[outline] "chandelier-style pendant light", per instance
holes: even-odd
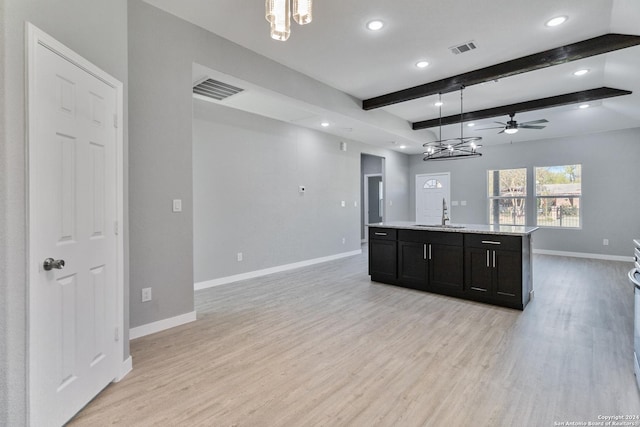
[[[480,137],[464,137],[463,130],[463,92],[464,86],[461,86],[460,91],[461,116],[460,117],[460,137],[442,140],[442,107],[441,96],[440,92],[438,101],[439,107],[439,139],[435,141],[422,144],[427,150],[422,154],[425,156],[422,161],[433,160],[450,160],[468,157],[478,157],[483,155],[476,150],[483,146],[476,143],[483,139]]]
[[[312,0],[266,0],[265,5],[266,12],[265,19],[269,22],[271,27],[270,34],[273,39],[281,41],[285,41],[289,38],[291,28],[290,19],[292,14],[295,21],[300,25],[309,24],[312,20]],[[291,2],[293,2],[293,13],[291,13]]]

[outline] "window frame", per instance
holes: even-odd
[[[530,203],[528,191],[529,189],[529,172],[528,167],[511,167],[513,168],[493,169],[488,169],[486,176],[486,185],[488,206],[487,206],[488,224],[503,226],[526,226],[529,215],[528,212],[528,204]],[[520,195],[510,196],[495,196],[491,195],[489,186],[490,180],[490,174],[494,172],[510,171],[513,170],[517,170],[524,171],[524,185],[523,187],[524,193]],[[512,223],[503,223],[499,221],[496,223],[493,222],[492,207],[495,201],[499,203],[503,200],[517,200],[519,199],[524,201],[522,211],[524,224]],[[502,216],[498,213],[498,220]]]
[[[583,227],[583,215],[582,210],[583,194],[582,187],[583,165],[582,163],[574,163],[570,164],[547,166],[533,166],[534,192],[534,210],[535,226],[542,228],[561,230],[581,230]],[[538,195],[538,169],[563,168],[568,166],[579,166],[580,170],[580,194],[562,193],[550,195]],[[559,225],[539,224],[538,212],[539,200],[544,199],[578,199],[578,206],[577,210],[578,214],[578,226],[573,226]]]

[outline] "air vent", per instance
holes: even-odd
[[[449,48],[452,52],[453,53],[457,55],[458,54],[467,52],[471,50],[476,49],[476,44],[472,41],[470,41],[463,44]]]
[[[193,93],[218,100],[223,100],[244,90],[244,89],[219,81],[212,79],[208,79],[193,87]]]

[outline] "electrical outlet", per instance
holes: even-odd
[[[341,201],[341,207],[344,207],[342,208],[346,207],[346,202],[345,201]]]
[[[237,255],[237,261],[239,262],[243,261],[243,254],[242,252],[238,252]]]
[[[146,287],[148,288],[143,288],[141,291],[141,301],[144,302],[148,302],[152,300],[152,288],[150,287]]]
[[[342,239],[342,243],[343,245],[346,244],[346,239],[344,236]]]
[[[608,246],[609,244],[609,239],[605,239],[607,238],[603,239],[603,246]]]

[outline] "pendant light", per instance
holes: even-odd
[[[273,39],[281,41],[285,41],[289,38],[291,30],[291,17],[293,14],[294,21],[301,25],[307,24],[312,21],[312,0],[265,0],[265,18],[270,24],[270,34]],[[293,1],[293,7],[290,6]]]
[[[460,137],[442,140],[442,108],[441,93],[438,94],[439,116],[439,139],[434,141],[423,144],[426,149],[424,153],[423,161],[434,160],[449,160],[470,157],[478,157],[483,155],[477,150],[483,146],[476,143],[483,139],[480,137],[464,137],[463,116],[463,92],[464,86],[460,87]]]

